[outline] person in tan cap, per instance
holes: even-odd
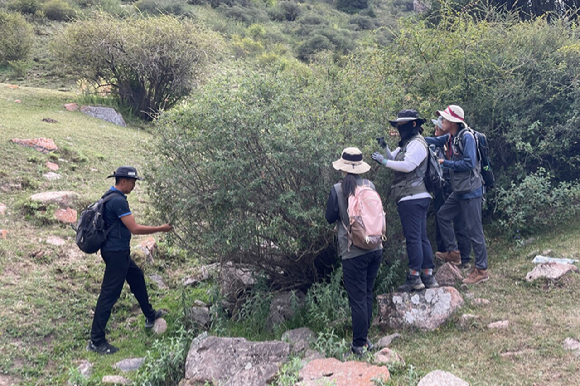
[[[453,220],[457,215],[461,215],[465,229],[465,233],[471,242],[475,256],[475,266],[463,283],[468,284],[477,284],[489,280],[488,270],[488,259],[482,222],[483,184],[481,174],[481,165],[477,157],[477,146],[474,134],[465,122],[463,109],[456,105],[449,105],[445,110],[436,112],[442,119],[442,129],[448,134],[438,137],[430,137],[426,138],[427,143],[442,147],[452,136],[452,159],[439,159],[440,165],[449,170],[452,193],[437,213],[437,219],[442,238],[446,248],[446,252],[438,252],[434,255],[440,260],[457,265],[462,265],[461,255],[455,237]]]
[[[363,354],[365,350],[373,350],[373,345],[368,338],[368,331],[372,321],[373,299],[373,292],[374,282],[382,260],[382,244],[371,250],[365,250],[349,244],[348,230],[344,224],[349,224],[348,203],[348,198],[355,195],[356,186],[366,185],[376,190],[373,183],[362,178],[362,175],[370,170],[370,165],[363,161],[363,154],[357,147],[350,147],[343,150],[341,158],[333,163],[334,169],[341,171],[344,176],[342,182],[336,184],[331,188],[325,216],[329,224],[337,223],[339,255],[342,260],[344,282],[348,293],[352,319],[353,339],[351,346],[352,353],[359,356]]]

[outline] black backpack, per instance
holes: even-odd
[[[100,249],[112,227],[112,226],[107,229],[103,216],[104,208],[104,204],[111,199],[120,195],[112,193],[92,204],[83,211],[78,222],[77,226],[72,228],[76,231],[76,243],[80,250],[88,254],[96,253]]]
[[[445,183],[441,166],[439,162],[437,154],[433,145],[427,145],[426,141],[423,138],[423,142],[427,149],[427,155],[428,159],[426,172],[425,173],[424,180],[427,191],[431,193],[435,193],[442,189]]]
[[[492,189],[495,185],[495,179],[489,157],[489,150],[488,143],[486,135],[482,133],[469,128],[468,130],[473,134],[475,139],[478,153],[478,157],[481,165],[481,175],[486,189]],[[461,148],[460,150],[463,152],[462,145],[462,139],[461,137],[459,144]]]

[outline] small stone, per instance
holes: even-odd
[[[543,251],[542,250],[542,255],[545,256],[551,256],[553,252],[553,250],[551,249],[547,249]]]
[[[144,256],[148,263],[153,263],[157,250],[157,246],[155,238],[152,236],[148,236],[145,240],[141,241],[135,249],[136,251],[140,251],[140,255]]]
[[[98,169],[94,168],[89,169],[92,171],[90,172],[98,172]]]
[[[64,104],[65,109],[68,111],[74,111],[78,110],[79,106],[75,103],[67,103],[69,104]]]
[[[59,179],[63,177],[59,174],[53,172],[50,172],[43,174],[43,177],[51,181]]]
[[[304,355],[304,357],[302,361],[303,365],[304,365],[309,362],[316,359],[323,359],[325,358],[324,354],[323,354],[316,350],[311,349],[307,349]]]
[[[50,118],[44,118],[43,117],[42,122],[51,123],[58,123],[58,121],[54,119]]]
[[[164,282],[162,278],[159,274],[154,273],[154,274],[149,275],[149,278],[154,282],[155,282],[160,289],[168,289],[167,285]]]
[[[549,279],[554,280],[558,279],[563,276],[569,272],[573,272],[578,273],[579,271],[578,267],[570,264],[566,264],[555,262],[549,262],[536,265],[533,270],[526,275],[526,281],[532,281],[542,277]]]
[[[463,314],[460,319],[459,321],[459,325],[463,328],[469,327],[475,320],[479,318],[479,316],[471,314]]]
[[[420,381],[417,385],[418,386],[469,386],[469,383],[461,379],[450,373],[440,370],[436,370],[429,373],[424,377]]]
[[[73,224],[72,223],[77,223],[77,211],[73,209],[69,208],[65,209],[60,208],[55,211],[54,215],[60,222]]]
[[[537,249],[536,249],[532,251],[525,256],[528,258],[534,258],[535,256],[540,254],[540,251]]]
[[[53,163],[49,161],[46,162],[46,167],[52,171],[56,171],[59,170],[59,165],[55,163]]]
[[[110,383],[122,385],[130,385],[131,381],[121,376],[111,375],[106,375],[108,376],[103,376],[102,381],[102,383]]]
[[[193,303],[194,306],[197,307],[208,307],[208,305],[204,302],[200,300],[195,300]]]
[[[490,303],[490,301],[486,299],[482,298],[475,298],[477,299],[473,299],[472,304],[475,305],[482,306],[489,305]]]
[[[454,265],[450,263],[446,263],[440,267],[435,274],[435,278],[437,282],[440,286],[454,286],[458,280],[462,280],[463,276],[460,270]]]
[[[52,245],[57,246],[61,246],[65,244],[66,242],[65,240],[59,237],[53,236],[51,236],[46,239],[46,243]]]
[[[488,324],[488,329],[507,329],[509,326],[509,320],[503,320],[505,321],[500,321]]]
[[[399,333],[395,333],[390,335],[382,337],[377,343],[376,346],[379,349],[385,348],[390,346],[393,341],[402,337]]]
[[[281,337],[281,340],[288,343],[292,346],[292,352],[297,353],[304,352],[310,348],[310,344],[315,338],[315,333],[307,327],[300,328],[289,330],[283,333]]]
[[[0,239],[5,239],[7,238],[8,230],[0,229]]]
[[[510,351],[502,353],[500,353],[500,356],[506,358],[510,357],[519,356],[530,354],[532,354],[536,352],[536,350],[530,349],[522,349],[524,350],[514,351]]]
[[[79,372],[83,377],[88,378],[92,374],[93,364],[90,362],[86,360],[82,360],[77,368]]]
[[[129,358],[118,362],[114,365],[112,367],[124,372],[134,371],[140,368],[145,359],[146,358]]]
[[[563,344],[564,349],[569,351],[573,351],[576,356],[580,357],[580,342],[574,339],[570,338],[566,338]]]
[[[401,363],[404,367],[405,363],[403,358],[397,353],[389,348],[384,348],[378,352],[374,354],[374,363],[380,365],[387,365],[393,363]]]
[[[58,150],[57,146],[52,139],[48,138],[23,139],[22,139],[14,138],[16,139],[12,139],[12,142],[22,146],[34,148],[36,150],[41,152],[46,153],[53,151]]]
[[[7,85],[8,88],[13,89],[17,89],[20,87],[17,85],[12,85],[11,84]]]
[[[101,119],[114,124],[126,127],[126,124],[121,114],[114,109],[109,107],[84,106],[79,109],[83,113],[96,118]]]
[[[18,104],[22,103],[22,101],[17,99],[18,100],[14,100],[14,103],[18,103]]]
[[[160,335],[166,332],[167,328],[167,323],[163,318],[160,318],[156,319],[153,327],[152,330],[155,334]]]
[[[7,208],[6,204],[0,203],[0,215],[5,215]]]
[[[532,237],[533,238],[529,238],[523,241],[522,240],[522,245],[525,246],[529,245],[535,242],[536,240],[536,239]]]
[[[209,324],[211,319],[210,316],[209,308],[205,307],[192,307],[190,310],[189,315],[189,319],[198,325],[205,327]]]

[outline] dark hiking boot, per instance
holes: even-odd
[[[426,288],[435,288],[439,287],[439,285],[434,277],[434,275],[429,275],[421,274],[420,276],[421,280],[425,287]]]
[[[464,284],[478,284],[489,280],[489,276],[487,270],[477,269],[479,268],[474,268],[466,279],[462,280]]]
[[[99,354],[104,354],[108,355],[116,353],[119,349],[116,347],[112,345],[107,342],[106,341],[98,345],[95,345],[91,340],[86,348],[87,351],[90,351],[95,352]]]
[[[456,265],[460,265],[461,263],[461,255],[459,251],[457,250],[453,250],[455,251],[440,252],[436,252],[435,254],[436,258],[440,260],[445,262],[449,262],[452,264]]]
[[[367,338],[366,340],[366,344],[362,347],[365,347],[367,351],[373,351],[375,347],[373,343]]]
[[[166,311],[162,310],[157,310],[152,318],[146,318],[145,324],[145,328],[152,328],[154,325],[156,320],[160,318],[167,313]]]
[[[425,287],[419,275],[413,275],[409,274],[408,273],[406,282],[402,286],[398,287],[397,292],[410,292],[424,289]]]
[[[365,346],[361,346],[359,347],[351,344],[351,355],[353,355],[357,357],[362,357],[366,351],[365,348]]]

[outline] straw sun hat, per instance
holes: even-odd
[[[362,174],[367,172],[371,169],[370,165],[363,161],[363,154],[358,148],[354,147],[350,147],[343,150],[341,158],[333,163],[333,167],[337,170],[342,171],[353,174]]]
[[[437,115],[442,117],[451,122],[458,123],[464,123],[464,111],[460,106],[454,105],[450,105],[443,111],[437,111]]]

